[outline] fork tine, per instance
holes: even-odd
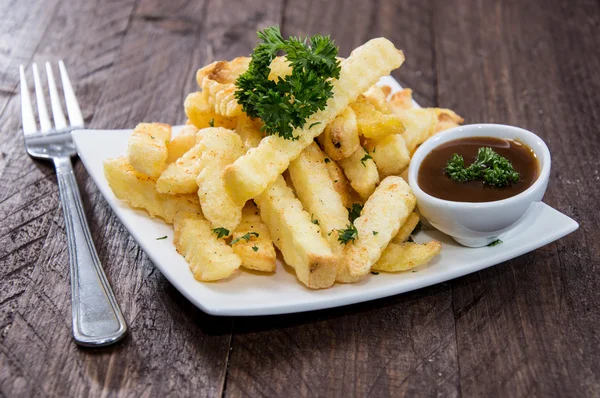
[[[20,64],[19,72],[20,70],[20,82],[21,102],[22,120],[23,134],[31,134],[36,132],[37,130],[36,122],[34,116],[30,98],[28,85],[25,77],[24,66]]]
[[[68,114],[70,123],[72,127],[84,127],[84,122],[81,111],[69,78],[64,62],[61,59],[59,62],[59,67],[65,99]]]
[[[37,65],[35,62],[32,66],[33,72],[37,106],[38,114],[40,123],[40,127],[42,132],[48,132],[51,128],[51,124],[48,116],[44,94],[43,86],[42,86]]]
[[[53,73],[52,67],[50,63],[46,62],[45,64],[49,90],[50,95],[50,99],[55,127],[58,130],[65,129],[67,125],[60,100],[58,94]]]

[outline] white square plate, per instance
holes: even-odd
[[[541,247],[576,230],[579,226],[574,220],[543,203],[539,203],[530,209],[521,224],[507,235],[501,244],[493,247],[473,248],[462,247],[447,236],[437,231],[423,230],[416,235],[415,240],[421,242],[437,239],[443,243],[442,253],[429,264],[409,272],[392,274],[369,275],[365,280],[355,284],[337,284],[329,289],[315,291],[307,288],[296,279],[293,270],[280,262],[274,275],[264,275],[242,271],[226,281],[203,283],[195,280],[185,260],[176,251],[172,242],[173,232],[172,227],[157,219],[150,219],[145,212],[131,209],[115,197],[109,187],[103,173],[103,161],[108,158],[122,156],[126,153],[127,142],[132,130],[80,130],[73,133],[79,156],[104,197],[133,237],[165,276],[184,296],[201,309],[209,314],[227,316],[247,316],[281,314],[323,309],[357,303],[403,293],[456,278],[508,260]],[[399,91],[400,86],[392,77],[386,77],[381,81]],[[156,240],[166,235],[168,239]]]

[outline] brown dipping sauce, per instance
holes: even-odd
[[[503,139],[492,137],[468,137],[447,142],[435,148],[423,159],[418,172],[418,184],[422,190],[432,196],[445,200],[463,202],[490,202],[505,199],[516,195],[526,190],[536,181],[540,173],[538,160],[533,151],[522,143],[508,139]],[[484,184],[483,180],[477,180],[466,182],[457,182],[446,175],[444,170],[449,159],[456,153],[463,156],[466,168],[476,160],[478,151],[482,147],[490,147],[501,156],[508,159],[520,176],[519,181],[506,187],[495,187]]]

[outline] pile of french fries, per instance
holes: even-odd
[[[158,123],[140,123],[130,137],[126,156],[104,161],[105,175],[116,197],[174,226],[174,244],[181,255],[185,257],[195,278],[200,281],[215,281],[231,277],[240,267],[268,273],[276,272],[276,248],[280,251],[286,263],[294,269],[299,280],[310,288],[328,288],[336,282],[349,283],[359,281],[374,271],[399,272],[425,264],[441,251],[441,245],[437,240],[419,245],[409,238],[419,221],[414,194],[401,175],[406,171],[412,154],[419,145],[434,134],[462,123],[464,119],[448,109],[414,107],[410,88],[392,94],[390,87],[375,84],[403,63],[405,55],[386,39],[379,37],[354,50],[348,58],[341,60],[340,78],[333,81],[333,95],[325,109],[312,115],[303,127],[293,131],[298,140],[287,140],[277,135],[263,136],[260,120],[251,119],[243,112],[234,95],[236,78],[248,68],[249,57],[211,63],[196,72],[200,91],[187,95],[184,106],[189,121],[179,134],[172,136],[170,125]],[[274,79],[292,72],[285,58],[278,57],[272,62],[270,79]],[[357,204],[363,206],[360,215],[351,223],[348,210]],[[344,230],[355,231],[343,240]]]

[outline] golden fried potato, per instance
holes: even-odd
[[[250,62],[250,57],[238,57],[230,61],[216,61],[198,70],[196,74],[196,80],[199,87],[202,87],[202,80],[205,78],[224,84],[230,83],[234,83],[239,76],[247,70]]]
[[[235,91],[237,91],[237,86],[233,83],[222,83],[209,79],[207,75],[202,81],[200,85],[204,99],[212,111],[217,115],[225,117],[235,117],[242,114],[242,108],[238,103],[235,97]]]
[[[373,193],[380,180],[377,168],[371,156],[360,146],[351,156],[338,162],[348,179],[353,189],[359,194],[360,198],[364,201]]]
[[[377,167],[380,177],[384,178],[391,175],[399,175],[408,168],[410,161],[410,154],[402,134],[393,134],[378,140],[368,140],[365,144],[365,148],[373,159]]]
[[[264,136],[260,130],[261,126],[260,120],[254,120],[244,115],[238,117],[237,127],[236,125],[235,132],[241,137],[245,150],[247,151],[251,148],[257,147]]]
[[[282,176],[278,176],[272,185],[254,199],[260,210],[262,219],[271,233],[273,241],[282,253],[286,263],[295,269],[297,277],[300,281],[310,288],[316,289],[329,287],[334,283],[337,271],[337,263],[334,255],[326,240],[322,237],[319,226],[312,223],[310,215],[303,210],[301,202],[295,197],[291,189],[286,184]]]
[[[282,56],[277,56],[279,57],[274,58],[270,66],[270,73],[268,79],[276,81],[280,77],[282,78],[292,73],[292,68],[289,62],[286,57]]]
[[[168,145],[171,135],[171,126],[163,123],[141,123],[136,126],[129,139],[127,151],[127,160],[133,166],[135,170],[139,172],[154,178],[158,177],[165,167],[168,155]]]
[[[200,152],[199,164],[200,172],[195,180],[198,187],[198,194],[204,216],[210,221],[214,228],[222,227],[232,231],[236,229],[240,223],[243,205],[234,203],[225,189],[222,173],[223,169],[245,153],[243,144],[239,135],[230,130],[222,128],[210,128],[203,131],[202,138],[198,144]]]
[[[378,261],[370,268],[376,271],[393,272],[406,271],[429,262],[434,257],[440,253],[442,246],[440,242],[436,241],[433,241],[422,244],[418,244],[413,242],[398,243],[391,243],[386,247]]]
[[[303,151],[299,157],[290,163],[289,172],[298,197],[307,212],[311,214],[311,221],[320,227],[322,236],[327,240],[335,256],[338,270],[336,276],[336,281],[349,283],[356,281],[360,278],[352,277],[343,261],[344,247],[338,240],[338,230],[345,229],[349,222],[347,209],[344,205],[340,196],[334,187],[325,163],[323,154],[317,145],[313,143]]]
[[[116,197],[125,202],[131,207],[146,210],[152,218],[159,217],[171,225],[179,212],[189,213],[200,213],[200,207],[197,195],[170,195],[158,193],[153,179],[136,171],[123,157],[108,159],[104,162],[104,173],[110,187]]]
[[[392,243],[400,244],[405,242],[410,236],[416,227],[420,220],[419,214],[413,211],[409,216],[396,235],[392,240]]]
[[[412,90],[407,88],[392,94],[388,102],[389,109],[396,113],[401,112],[405,110],[414,108],[414,105],[412,97]]]
[[[391,95],[392,89],[391,87],[387,85],[382,85],[384,86],[380,86],[381,90],[387,99],[387,97]],[[389,106],[388,107],[389,109]]]
[[[431,136],[438,121],[437,117],[434,110],[430,108],[413,108],[404,111],[398,114],[406,129],[403,134],[408,150],[412,154],[416,148]]]
[[[198,188],[196,183],[196,179],[202,169],[202,164],[200,158],[202,151],[200,144],[197,144],[193,147],[174,163],[169,164],[159,177],[156,183],[156,188],[158,192],[172,195],[177,194],[190,194],[196,192]]]
[[[387,100],[388,93],[387,95],[383,87],[376,84],[370,87],[363,95],[365,99],[375,107],[378,111],[385,113],[390,113],[390,111]]]
[[[338,163],[326,157],[324,161],[331,180],[333,181],[334,188],[341,198],[343,205],[348,208],[355,202],[362,202],[356,192],[351,186],[343,171]]]
[[[251,200],[244,207],[242,214],[242,220],[237,229],[233,232],[231,246],[236,254],[240,257],[243,267],[249,269],[264,272],[275,272],[276,266],[276,254],[269,230],[262,220],[258,209]]]
[[[384,179],[376,190],[366,202],[360,216],[353,222],[359,236],[354,243],[347,243],[344,260],[347,264],[351,275],[358,277],[364,276],[369,273],[371,267],[379,258],[383,250],[397,233],[415,207],[416,200],[408,184],[401,177],[391,176]]]
[[[348,157],[354,153],[360,144],[358,133],[358,126],[355,114],[351,107],[347,107],[329,124],[318,138],[320,144],[328,157],[334,160],[339,160]]]
[[[288,166],[290,161],[296,158],[324,129],[330,122],[364,91],[377,82],[380,77],[388,74],[403,63],[404,57],[401,51],[397,50],[389,40],[381,38],[370,41],[354,50],[348,59],[344,60],[341,64],[340,78],[332,81],[333,89],[333,97],[329,99],[327,107],[323,110],[315,112],[305,123],[306,128],[296,128],[292,134],[299,138],[295,140],[286,139],[277,135],[271,135],[264,138],[258,147],[250,150],[231,165],[226,167],[224,174],[227,190],[236,203],[242,204],[264,191]]]
[[[191,149],[196,143],[196,135],[199,129],[192,124],[187,124],[183,127],[182,127],[178,134],[172,138],[168,145],[168,156],[166,161],[167,165],[173,163]]]
[[[232,248],[222,239],[218,239],[212,230],[210,223],[200,214],[193,216],[187,215],[175,218],[174,227],[174,244],[177,250],[187,261],[196,280],[206,282],[220,280],[230,277],[241,265],[241,260],[234,252]]]
[[[442,131],[455,127],[457,127],[463,123],[464,123],[464,119],[457,114],[453,111],[449,109],[441,108],[433,108],[437,116],[438,120],[433,132],[432,135],[434,135]]]
[[[349,106],[355,111],[357,121],[359,134],[366,138],[375,139],[380,139],[388,135],[402,133],[405,127],[400,119],[397,115],[390,113],[385,113],[378,109],[363,96],[361,96]]]
[[[312,223],[320,226],[322,234],[326,239],[332,231],[345,227],[348,222],[348,211],[342,202],[340,195],[335,189],[324,161],[325,156],[314,142],[306,148],[297,159],[291,162],[288,170],[297,195],[305,210],[311,214]]]
[[[238,118],[226,117],[216,114],[214,107],[209,104],[202,92],[189,93],[184,102],[184,107],[186,115],[194,126],[200,129],[211,127],[222,127],[230,129],[235,128],[237,119]]]

